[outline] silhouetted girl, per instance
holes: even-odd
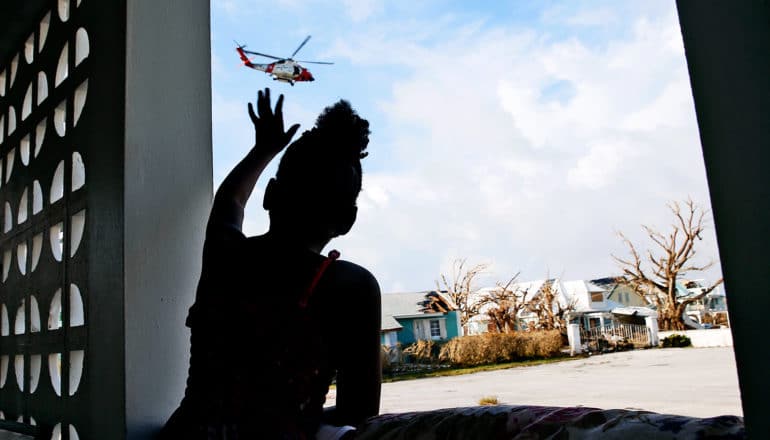
[[[244,209],[258,178],[269,162],[288,144],[300,126],[294,125],[284,132],[281,95],[273,113],[268,89],[259,93],[256,115],[250,103],[248,111],[256,129],[256,145],[225,179],[216,193],[206,232],[202,271],[195,302],[186,321],[191,330],[191,358],[185,398],[162,432],[164,439],[313,439],[321,424],[354,425],[379,412],[380,384],[380,294],[377,281],[365,268],[320,253],[331,239],[349,232],[357,216],[356,200],[361,188],[361,159],[366,156],[369,130],[367,121],[359,117],[345,100],[323,110],[314,127],[289,146],[280,162],[276,177],[268,182],[262,206],[269,212],[270,226],[267,234],[246,238],[242,232]],[[336,376],[336,408],[322,409],[331,380]]]

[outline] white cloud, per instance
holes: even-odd
[[[384,4],[378,0],[343,0],[344,5],[350,18],[355,22],[363,21],[380,12],[383,10]]]
[[[403,131],[391,145],[371,145],[372,155],[391,153],[396,164],[388,173],[366,173],[358,223],[352,234],[336,242],[352,258],[371,268],[387,289],[407,285],[409,290],[431,288],[433,279],[457,257],[466,256],[495,263],[495,276],[502,279],[522,269],[524,278],[544,277],[547,271],[577,278],[607,275],[617,272],[609,254],[625,252],[613,232],[619,228],[633,235],[641,223],[668,224],[665,202],[690,195],[708,205],[707,193],[686,69],[673,6],[659,15],[634,21],[630,36],[593,47],[572,36],[561,39],[542,38],[537,32],[454,25],[449,18],[431,23],[400,22],[388,39],[377,26],[353,39],[339,39],[332,53],[364,66],[399,65],[403,76],[393,79],[391,97],[380,104],[388,120],[386,130]],[[558,80],[573,86],[572,96],[562,101],[541,99],[543,89]],[[713,238],[701,253],[717,256]],[[431,39],[419,33],[428,27],[442,38]],[[414,26],[418,38],[403,38]],[[589,25],[590,11],[577,20]],[[593,17],[610,17],[611,10]]]
[[[592,146],[587,155],[578,159],[575,166],[568,171],[567,176],[567,183],[571,186],[578,188],[582,187],[590,189],[599,189],[606,186],[612,182],[621,164],[624,155],[628,153],[627,146],[619,144],[606,143]]]
[[[579,11],[579,12],[566,18],[565,23],[575,26],[603,26],[618,20],[617,14],[613,11],[607,8],[599,8],[601,9]]]
[[[668,225],[667,201],[691,196],[708,206],[708,197],[685,61],[674,5],[659,3],[658,10],[631,19],[612,8],[555,14],[561,23],[573,21],[556,36],[547,29],[494,27],[482,21],[444,13],[430,20],[390,17],[371,1],[344,9],[355,25],[328,32],[334,42],[322,57],[349,62],[357,76],[379,73],[378,96],[386,96],[370,107],[380,112],[372,131],[388,134],[387,141],[370,144],[371,158],[364,160],[364,188],[359,200],[359,219],[352,233],[331,243],[347,257],[374,271],[385,291],[431,289],[440,272],[449,270],[455,257],[495,263],[487,282],[503,279],[521,270],[523,279],[543,278],[548,273],[573,278],[601,276],[617,272],[609,254],[626,252],[613,232],[621,229],[633,239],[641,239],[639,224]],[[221,150],[217,157],[218,180],[250,148],[253,134],[243,104],[214,93],[214,137]],[[611,19],[623,22],[628,33],[596,43],[569,32]],[[267,218],[260,206],[262,186],[256,189],[248,209],[246,231],[254,235],[267,229]],[[315,116],[314,111],[287,98],[285,114],[309,128]],[[713,233],[704,240],[701,254],[717,257]],[[555,83],[569,91],[555,99],[547,95]],[[368,171],[369,161],[380,161],[376,171]],[[355,103],[367,97],[350,97]],[[278,6],[292,7],[288,0]]]

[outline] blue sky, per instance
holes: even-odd
[[[491,285],[520,271],[523,281],[557,275],[569,279],[586,279],[619,273],[609,254],[626,253],[615,233],[620,231],[643,243],[642,223],[665,229],[671,222],[665,203],[690,196],[708,209],[708,192],[676,12],[672,2],[548,1],[469,2],[432,0],[423,2],[356,0],[213,0],[212,5],[212,52],[215,185],[251,147],[254,135],[244,108],[265,85],[286,95],[286,124],[298,122],[308,129],[322,108],[340,98],[348,99],[372,125],[370,155],[364,161],[364,188],[359,200],[359,221],[351,233],[329,245],[375,273],[385,292],[431,289],[456,257],[493,264],[481,283]],[[334,61],[334,66],[309,66],[317,81],[292,87],[240,66],[232,40],[247,44],[252,50],[288,57],[307,34],[313,36],[296,58]],[[245,232],[256,235],[267,230],[267,217],[260,207],[265,178],[259,183],[247,212]],[[703,258],[718,258],[713,228],[700,245]],[[718,267],[705,275],[711,280],[719,276]]]

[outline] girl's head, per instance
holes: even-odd
[[[300,138],[289,146],[280,161],[276,177],[269,182],[263,206],[270,212],[271,228],[291,229],[298,237],[314,240],[325,240],[347,233],[353,225],[357,213],[356,200],[361,188],[362,176],[361,159],[365,157],[370,134],[368,121],[359,117],[347,101],[342,100],[323,110],[312,129],[304,132]]]

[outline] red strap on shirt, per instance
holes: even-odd
[[[336,250],[331,250],[328,255],[328,256],[322,263],[309,286],[302,297],[300,298],[299,305],[301,308],[305,308],[323,274],[332,262],[340,257],[340,253]]]

